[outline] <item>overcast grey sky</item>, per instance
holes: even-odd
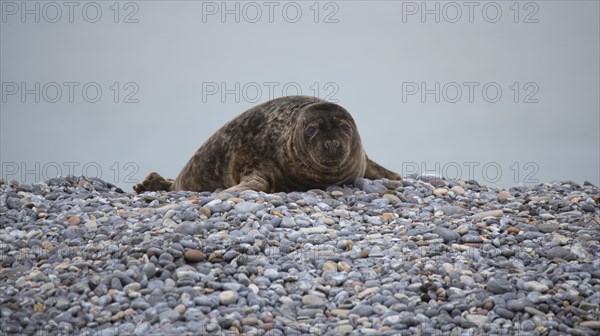
[[[0,57],[2,90],[0,148],[1,178],[29,182],[69,174],[96,176],[127,189],[152,170],[174,179],[195,150],[224,123],[250,107],[272,98],[297,93],[319,96],[346,106],[357,122],[365,148],[373,159],[403,175],[415,172],[432,172],[465,179],[475,179],[488,186],[505,187],[558,180],[600,183],[599,1],[467,2],[435,2],[387,1],[279,2],[191,1],[85,2],[1,1]]]

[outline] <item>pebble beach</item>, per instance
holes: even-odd
[[[504,189],[489,188],[474,181],[457,181],[429,176],[413,176],[400,181],[358,179],[353,185],[301,192],[268,194],[249,190],[240,193],[152,192],[137,194],[98,179],[72,176],[28,184],[0,180],[0,335],[456,335],[600,335],[600,196],[598,186],[565,181]]]

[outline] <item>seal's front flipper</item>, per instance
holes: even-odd
[[[223,191],[228,192],[240,192],[246,190],[262,191],[267,193],[271,192],[271,187],[267,180],[262,177],[258,175],[249,175],[242,178],[239,184],[238,184]]]
[[[366,169],[364,177],[370,179],[379,179],[384,178],[392,180],[402,180],[402,177],[398,174],[394,172],[387,169],[368,158],[366,158],[367,162]]]
[[[151,172],[145,179],[142,183],[136,184],[133,188],[136,193],[140,193],[146,191],[159,191],[163,190],[170,191],[174,180],[170,179],[166,179],[161,176],[155,172]]]

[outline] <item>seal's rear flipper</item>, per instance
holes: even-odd
[[[364,177],[370,179],[377,179],[386,178],[390,180],[402,180],[402,177],[398,174],[394,172],[387,169],[373,161],[367,157],[367,165]]]
[[[174,180],[170,179],[166,179],[161,176],[155,172],[151,172],[145,179],[142,183],[136,184],[133,188],[136,193],[141,193],[145,191],[159,191],[163,190],[170,191]]]

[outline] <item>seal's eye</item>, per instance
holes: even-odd
[[[315,134],[317,130],[316,127],[312,126],[308,126],[310,127],[307,127],[306,131],[305,131],[307,135],[311,136]]]
[[[348,133],[350,133],[351,129],[349,125],[347,124],[343,124],[339,127],[341,128],[343,132]]]

